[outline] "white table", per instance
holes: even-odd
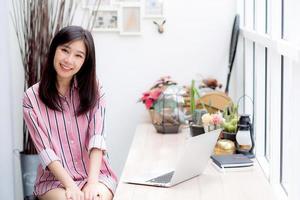
[[[177,134],[157,134],[152,124],[140,124],[137,127],[124,169],[115,195],[114,200],[202,200],[272,200],[276,199],[269,184],[256,161],[253,170],[229,172],[222,173],[215,168],[210,161],[207,166],[203,174],[197,177],[184,182],[170,188],[163,188],[147,186],[129,184],[121,182],[129,177],[152,171],[160,171],[163,169],[172,168],[177,159],[178,153],[183,145],[185,137],[189,137],[189,129],[183,129],[181,133]]]

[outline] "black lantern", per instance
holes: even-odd
[[[254,146],[253,131],[253,126],[251,123],[250,115],[244,114],[242,114],[239,119],[238,126],[238,130],[236,134],[237,150],[238,153],[241,153],[245,155],[250,158],[254,158],[255,156],[253,153]]]

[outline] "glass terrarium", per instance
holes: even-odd
[[[183,110],[184,100],[183,96],[184,90],[180,87],[176,85],[171,85],[166,88],[161,94],[153,106],[154,108],[152,111],[153,120],[152,120],[157,132],[162,133],[177,133],[179,132],[180,124],[185,121],[184,120],[184,114]]]

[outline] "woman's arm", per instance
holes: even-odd
[[[101,164],[103,153],[103,151],[99,149],[95,148],[93,148],[92,150],[91,148],[89,163],[88,179],[88,183],[98,183],[99,180],[98,180]]]
[[[66,195],[67,199],[83,199],[84,196],[80,189],[76,184],[74,181],[63,167],[61,163],[58,161],[52,161],[48,166],[49,169],[53,174],[62,184],[65,187],[66,191]]]
[[[48,167],[53,174],[56,178],[57,179],[62,183],[65,188],[68,188],[77,187],[76,183],[73,180],[67,172],[63,167],[61,163],[58,161],[52,161],[48,166]]]
[[[88,178],[87,183],[83,189],[85,197],[85,200],[91,200],[97,196],[99,196],[104,200],[112,199],[112,193],[109,187],[103,183],[99,182],[99,177],[101,166],[103,159],[103,157],[107,149],[106,144],[106,134],[104,129],[105,121],[105,94],[103,91],[102,86],[98,84],[98,88],[100,96],[97,103],[94,107],[91,112],[91,118],[90,118],[88,134],[89,138],[88,147],[89,155],[89,159]]]
[[[100,149],[96,148],[92,148],[90,151],[89,168],[88,172],[88,176],[87,183],[83,190],[85,198],[85,200],[90,200],[95,199],[98,197],[96,196],[102,195],[101,192],[101,190],[99,190],[99,175],[101,164],[103,153],[104,152]]]

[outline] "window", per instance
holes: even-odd
[[[265,29],[265,33],[268,34],[269,32],[269,18],[270,20],[269,13],[269,0],[265,0],[265,10],[264,8],[265,12],[265,27],[264,25]]]
[[[291,104],[291,99],[295,98],[295,85],[297,77],[294,73],[300,66],[299,30],[295,19],[300,15],[296,11],[296,7],[300,5],[297,1],[284,1],[286,0],[273,1],[267,0],[263,1],[253,0],[244,2],[241,16],[244,16],[244,24],[242,28],[244,45],[243,47],[244,73],[244,90],[245,94],[252,97],[254,101],[254,127],[256,142],[256,156],[270,181],[279,195],[279,199],[292,200],[296,200],[299,196],[294,194],[300,194],[296,186],[299,181],[290,174],[292,169],[297,172],[297,166],[292,165],[296,157],[294,143],[290,138],[299,138],[292,122],[295,121],[295,107],[299,107],[299,103]],[[245,102],[245,110],[249,109],[249,105]]]
[[[269,122],[270,124],[268,112],[269,106],[268,108],[269,103],[268,90],[269,86],[268,81],[269,80],[268,75],[268,50],[269,49],[265,48],[265,52],[264,75],[264,114],[264,124],[262,128],[263,128],[264,132],[264,155],[268,162],[269,162],[270,158],[270,139]]]
[[[288,194],[289,187],[288,184],[289,183],[288,176],[288,171],[289,171],[288,167],[289,159],[288,161],[289,156],[288,151],[289,153],[288,146],[288,138],[287,130],[284,124],[288,124],[286,120],[285,121],[285,116],[287,116],[288,112],[285,105],[285,85],[286,87],[285,80],[284,66],[285,61],[283,56],[282,55],[281,62],[281,95],[281,129],[280,142],[281,140],[280,147],[280,183],[285,193]]]

